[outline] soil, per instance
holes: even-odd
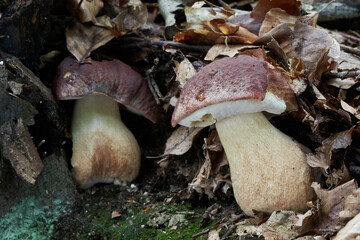
[[[232,240],[231,233],[231,217],[237,215],[241,216],[241,212],[233,197],[228,197],[224,195],[216,200],[210,200],[206,197],[201,197],[197,194],[193,194],[191,198],[186,200],[181,200],[175,196],[181,190],[186,188],[187,180],[183,176],[176,173],[178,168],[184,167],[179,163],[173,164],[174,167],[164,170],[150,162],[144,164],[139,178],[134,182],[121,185],[114,185],[100,184],[86,190],[77,192],[75,203],[62,215],[56,220],[52,239],[207,239],[209,230],[220,230],[220,236],[227,234]],[[225,222],[230,222],[228,228],[224,227]],[[213,210],[211,214],[208,209]]]

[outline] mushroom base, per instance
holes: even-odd
[[[253,210],[270,213],[277,210],[287,210],[304,211],[307,209],[306,202],[314,198],[314,194],[311,184],[313,180],[312,172],[306,161],[305,154],[298,143],[294,142],[291,138],[274,127],[265,117],[262,113],[254,113],[250,114],[242,114],[224,119],[216,123],[216,127],[222,144],[226,153],[229,163],[235,199],[243,211],[250,216],[254,215]]]
[[[131,181],[137,177],[140,167],[140,149],[134,136],[121,121],[118,103],[103,95],[98,94],[94,94],[76,101],[74,109],[72,124],[73,154],[71,161],[73,168],[73,175],[79,187],[85,189],[97,183],[111,183],[115,181]]]

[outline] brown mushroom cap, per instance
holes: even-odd
[[[157,122],[160,111],[160,107],[157,104],[147,84],[146,80],[129,66],[119,60],[105,61],[98,62],[93,60],[89,63],[80,64],[74,57],[67,57],[62,61],[58,67],[58,71],[54,81],[54,89],[57,99],[62,100],[78,99],[93,93],[100,93],[108,96],[126,107],[134,110],[140,113],[153,122]]]
[[[243,55],[236,58],[231,58],[227,57],[213,62],[204,67],[187,82],[182,90],[172,117],[172,126],[176,126],[180,121],[180,125],[205,126],[235,114],[247,113],[265,111],[276,114],[280,114],[286,110],[295,110],[297,105],[295,96],[288,83],[287,77],[269,63],[251,56]],[[187,118],[192,119],[184,121]]]

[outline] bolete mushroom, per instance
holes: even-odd
[[[160,109],[155,100],[144,78],[129,66],[119,60],[105,61],[98,62],[93,60],[89,63],[81,64],[71,57],[67,57],[60,63],[54,82],[54,91],[57,99],[62,100],[78,99],[75,104],[73,112],[71,131],[73,143],[73,153],[71,161],[75,180],[80,188],[87,188],[97,183],[110,183],[116,181],[131,181],[137,177],[140,168],[141,154],[139,146],[134,136],[121,120],[118,103],[135,112],[141,114],[153,122],[157,121]]]
[[[203,68],[186,83],[181,92],[173,113],[172,120],[173,127],[178,124],[186,126],[207,126],[215,123],[222,144],[228,159],[235,198],[242,210],[248,215],[253,216],[255,210],[269,213],[276,210],[289,209],[301,211],[306,210],[306,202],[312,199],[314,195],[311,185],[313,179],[312,172],[306,161],[302,147],[291,138],[273,126],[261,111],[265,111],[274,114],[280,114],[288,110],[294,110],[297,106],[295,95],[289,86],[286,77],[270,64],[262,60],[242,54],[237,58],[224,58],[214,61]]]

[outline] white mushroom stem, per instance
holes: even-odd
[[[311,183],[313,179],[311,170],[306,161],[305,154],[298,144],[271,124],[262,113],[253,113],[249,114],[241,114],[226,118],[216,123],[216,127],[222,144],[226,153],[229,163],[235,198],[243,211],[248,215],[253,216],[254,214],[252,210],[267,212],[284,209],[302,211],[306,210],[306,201],[313,199],[313,191],[311,187]]]
[[[118,103],[110,98],[100,94],[93,94],[84,98],[77,100],[74,108],[72,124],[73,155],[71,160],[75,179],[80,188],[87,188],[96,183],[110,183],[116,181],[130,181],[137,177],[140,167],[140,149],[135,138],[121,120]]]

